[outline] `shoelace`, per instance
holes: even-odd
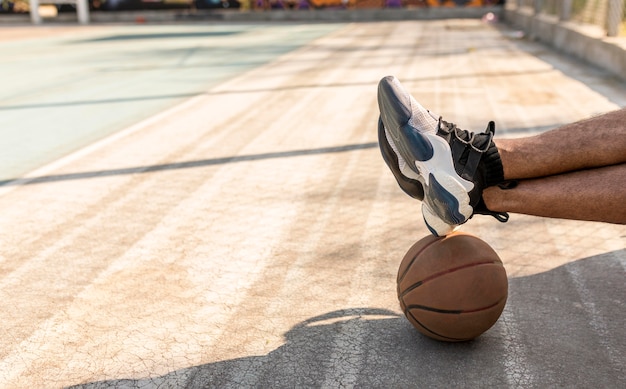
[[[503,223],[507,222],[509,219],[509,214],[506,212],[498,212],[487,210],[488,214],[492,216],[499,221]],[[512,189],[516,187],[518,183],[514,180],[509,180],[501,183],[497,185],[500,189],[505,190],[507,190]]]
[[[456,124],[443,121],[441,115],[438,121],[438,125],[439,129],[442,129],[442,124],[447,133],[453,133],[458,140],[464,144],[470,146],[474,150],[480,153],[483,153],[487,151],[495,134],[495,121],[490,121],[487,126],[485,132],[477,134],[475,133],[471,133],[470,140],[465,140],[459,133],[459,131],[462,135],[466,135],[470,134],[469,131],[463,130],[458,128]],[[485,144],[484,149],[477,148],[474,144],[474,140],[477,135],[488,135],[489,137],[488,141]]]

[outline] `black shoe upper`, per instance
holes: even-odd
[[[447,122],[439,118],[438,134],[449,143],[456,172],[463,178],[474,183],[474,187],[469,193],[470,201],[474,214],[482,214],[491,215],[503,222],[508,220],[508,213],[494,212],[487,208],[482,198],[484,188],[500,184],[504,181],[504,171],[498,150],[493,140],[495,132],[495,123],[490,121],[485,132],[481,133],[473,133],[457,128],[455,124]]]

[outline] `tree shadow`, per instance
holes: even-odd
[[[461,387],[619,387],[626,378],[626,330],[626,304],[624,280],[626,251],[620,250],[570,263],[544,273],[509,280],[509,300],[502,316],[495,326],[475,340],[458,343],[438,342],[419,334],[400,313],[386,309],[366,308],[352,308],[330,312],[301,322],[286,333],[284,345],[267,354],[221,361],[174,371],[158,377],[101,381],[78,385],[71,388],[151,387],[228,388],[365,387],[370,388]]]
[[[138,174],[172,170],[187,169],[233,163],[272,159],[345,152],[375,148],[379,145],[375,142],[367,142],[369,143],[352,144],[311,149],[305,149],[265,153],[233,156],[162,164],[114,169],[52,175],[26,178],[16,178],[4,180],[0,180],[0,187],[5,186],[20,186],[64,181],[106,177],[112,176]]]

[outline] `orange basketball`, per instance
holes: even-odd
[[[501,260],[497,254],[487,243],[475,236],[466,233],[456,232],[445,237],[428,236],[415,243],[407,252],[400,265],[397,278],[397,289],[399,301],[404,314],[417,330],[428,337],[443,341],[454,342],[470,340],[482,334],[494,325],[503,311],[508,295],[508,282],[506,272]]]

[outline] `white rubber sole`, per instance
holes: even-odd
[[[434,235],[441,236],[446,235],[457,229],[459,225],[465,223],[473,213],[473,209],[470,203],[469,193],[473,188],[475,184],[460,177],[455,170],[449,145],[445,140],[435,134],[427,133],[420,134],[432,148],[432,157],[424,161],[416,160],[407,162],[400,153],[392,137],[385,128],[387,140],[398,157],[400,171],[409,178],[418,180],[424,188],[424,199],[422,205],[422,214],[428,227]],[[410,167],[408,163],[414,164],[415,170]]]

